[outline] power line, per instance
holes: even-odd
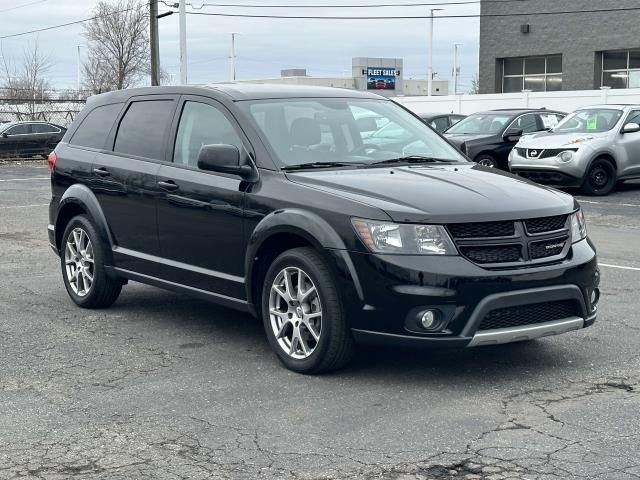
[[[355,4],[351,5],[339,4],[334,4],[280,5],[258,4],[240,4],[218,3],[205,3],[197,7],[192,4],[188,4],[193,8],[198,10],[204,7],[228,7],[251,8],[370,8],[391,7],[442,6],[465,5],[480,4],[480,0],[466,0],[464,1],[454,1],[439,3],[426,3],[422,2],[414,3],[387,3],[365,4]],[[502,3],[511,2],[521,2],[524,0],[483,0],[490,3],[498,1]]]
[[[92,17],[56,25],[13,34],[6,35],[0,36],[0,40],[37,33],[41,32],[65,27],[83,23],[94,20],[101,17],[97,15]],[[135,9],[136,7],[126,9],[109,13],[108,15],[113,15],[130,11]]]
[[[187,14],[194,15],[212,16],[221,17],[255,18],[290,19],[338,20],[398,20],[421,19],[430,19],[431,15],[375,16],[326,16],[304,15],[285,15],[263,14],[245,14],[223,13],[199,12],[186,12]],[[518,17],[536,15],[541,16],[571,14],[606,13],[640,11],[640,7],[625,7],[627,8],[576,10],[570,10],[551,12],[538,12],[495,14],[471,14],[449,15],[439,15],[433,18],[439,19],[474,18],[501,17]]]
[[[12,7],[5,9],[0,10],[0,13],[6,12],[10,11],[15,10],[29,6],[41,3],[43,3],[48,0],[37,0],[28,3]]]

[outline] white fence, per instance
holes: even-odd
[[[469,114],[480,111],[502,108],[544,108],[570,112],[581,107],[598,104],[640,104],[640,89],[614,89],[604,88],[600,90],[546,92],[530,92],[499,94],[460,95],[438,96],[394,97],[394,100],[417,113],[454,113]]]

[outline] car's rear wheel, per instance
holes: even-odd
[[[616,184],[616,171],[614,165],[606,159],[599,158],[593,161],[586,174],[582,188],[587,195],[601,196],[609,194],[614,188]]]
[[[266,275],[262,295],[262,313],[264,326],[269,343],[282,363],[291,370],[305,374],[326,372],[341,368],[351,360],[355,349],[332,276],[324,260],[314,248],[304,247],[290,250],[283,253],[272,263]]]
[[[498,164],[495,158],[490,155],[486,154],[482,154],[474,159],[475,162],[480,165],[491,168],[498,168]]]
[[[61,267],[65,286],[70,297],[78,305],[84,308],[104,308],[113,304],[120,294],[122,287],[122,282],[107,275],[104,266],[104,258],[105,246],[101,241],[91,221],[83,214],[75,217],[68,223],[62,236],[61,251]]]

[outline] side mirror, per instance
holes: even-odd
[[[199,152],[197,165],[200,170],[225,173],[239,176],[249,181],[253,181],[258,174],[251,165],[245,162],[241,162],[240,152],[236,146],[225,144],[213,144],[202,146]]]
[[[523,134],[523,129],[515,128],[510,128],[504,133],[503,137],[508,140],[511,141],[515,141],[520,138]]]
[[[629,123],[625,124],[621,131],[621,133],[625,134],[626,133],[634,133],[640,131],[640,125],[637,123]]]

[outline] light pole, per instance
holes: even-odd
[[[231,33],[231,42],[230,65],[230,78],[231,82],[236,80],[235,57],[235,36],[239,34],[237,33]]]
[[[463,43],[454,43],[454,54],[453,77],[453,91],[454,95],[457,95],[457,90],[459,73],[458,60],[458,47],[464,45]]]
[[[179,5],[179,33],[180,55],[180,74],[181,84],[187,84],[187,56],[186,33],[186,0],[180,0]]]
[[[81,83],[81,49],[82,45],[78,44],[77,47],[77,87],[78,97],[80,97]]]
[[[430,10],[429,36],[428,55],[428,66],[427,91],[428,89],[427,95],[430,96],[432,95],[433,81],[433,41],[434,19],[434,12],[443,10],[444,9],[435,8]]]

